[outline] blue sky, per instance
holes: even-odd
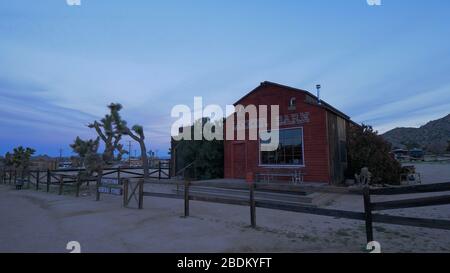
[[[69,145],[76,136],[86,138],[95,137],[94,132],[86,127],[86,123],[104,116],[108,102],[120,102],[124,105],[123,117],[130,123],[142,124],[146,132],[148,149],[158,150],[160,155],[166,154],[170,143],[171,109],[176,104],[193,105],[193,96],[203,96],[205,104],[230,105],[264,80],[268,80],[313,91],[316,83],[322,84],[322,98],[351,116],[353,120],[370,124],[382,132],[398,126],[417,126],[450,113],[450,0],[382,0],[382,6],[368,6],[365,0],[295,0],[291,1],[247,0],[202,0],[166,1],[81,0],[81,6],[68,6],[65,0],[1,0],[0,5],[0,155],[18,145],[34,146],[40,154],[57,155],[62,147],[64,155],[71,155]]]

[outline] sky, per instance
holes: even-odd
[[[106,104],[119,101],[123,106],[122,116],[131,124],[144,125],[147,148],[164,155],[168,153],[171,126],[175,119],[170,116],[172,106],[185,104],[193,108],[194,96],[202,96],[204,104],[230,105],[264,81],[271,81],[315,92],[315,85],[321,83],[321,98],[349,115],[356,122],[370,124],[381,133],[396,127],[416,127],[450,113],[450,0],[381,0],[381,6],[369,6],[365,0],[226,0],[152,0],[81,0],[81,6],[68,6],[65,0],[0,0],[0,156],[18,145],[34,147],[38,154],[59,155],[60,148],[64,156],[71,156],[70,145],[77,135],[86,139],[96,137],[95,132],[85,126],[107,114]],[[131,150],[140,149],[134,142]]]

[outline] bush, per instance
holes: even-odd
[[[348,137],[348,162],[347,177],[353,177],[355,173],[359,173],[362,167],[368,167],[372,175],[371,183],[380,184],[400,184],[401,164],[390,155],[391,145],[380,136],[378,134],[372,127],[363,124],[362,126],[354,126],[350,127]]]
[[[205,180],[223,178],[224,172],[223,164],[224,160],[224,144],[222,140],[217,140],[209,141],[204,138],[201,140],[189,140],[173,141],[176,147],[175,156],[177,172],[192,164],[192,166],[187,168],[184,173],[186,178],[198,180]],[[206,119],[195,121],[198,122],[202,122],[202,129],[208,123],[213,123]],[[194,126],[184,128],[187,130],[191,130],[191,135],[194,135]],[[223,127],[216,123],[216,130],[223,130]]]

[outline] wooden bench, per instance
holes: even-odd
[[[261,178],[262,178],[262,182],[269,183],[270,183],[276,180],[276,178],[288,178],[292,183],[293,184],[298,184],[303,182],[305,173],[301,171],[297,170],[293,171],[295,172],[288,172],[284,173],[276,172],[270,172],[258,173],[256,174],[256,178],[257,182],[261,182]]]
[[[25,183],[28,182],[29,184],[29,181],[24,179],[16,179],[15,183],[16,189],[17,190],[21,190]]]

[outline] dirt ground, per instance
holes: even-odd
[[[364,222],[351,220],[263,209],[257,208],[257,230],[249,227],[249,208],[237,206],[199,202],[191,202],[191,217],[183,219],[183,201],[179,200],[145,197],[143,210],[121,208],[121,197],[103,195],[101,202],[95,202],[93,195],[76,198],[70,195],[59,196],[53,193],[37,192],[33,190],[16,191],[10,185],[0,185],[0,252],[68,252],[65,245],[70,241],[80,241],[82,252],[361,252],[365,251],[365,239]],[[450,231],[380,224],[375,224],[375,239],[380,242],[383,252],[450,252]],[[430,218],[450,219],[450,206],[433,207],[388,211],[389,214]],[[362,198],[358,196],[336,195],[326,207],[362,211]],[[422,165],[424,181],[430,181],[439,178],[439,183],[450,179],[450,165]]]

